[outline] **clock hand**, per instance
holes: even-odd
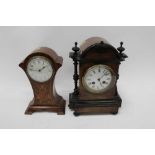
[[[103,78],[105,74],[104,74],[99,78],[102,79]]]
[[[42,67],[42,68],[38,70],[40,72],[45,68],[47,67],[45,66]]]
[[[38,71],[41,71],[47,67],[45,66],[44,66]]]
[[[103,88],[102,82],[100,80],[100,84]]]
[[[44,65],[41,69],[37,70],[36,70],[30,68],[31,71],[35,71],[40,72],[45,68],[47,67],[45,66]]]
[[[101,78],[99,78],[97,79],[102,87],[103,87],[102,83],[101,82]]]
[[[34,70],[30,68],[31,71],[37,71],[39,70]]]

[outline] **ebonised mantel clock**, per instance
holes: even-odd
[[[83,114],[97,114],[108,113],[117,114],[118,110],[121,105],[122,100],[117,90],[117,81],[119,77],[119,66],[122,60],[123,62],[128,56],[122,52],[126,49],[122,47],[123,42],[120,43],[120,47],[116,49],[111,45],[104,39],[99,37],[93,37],[88,39],[78,48],[76,42],[74,47],[71,49],[75,52],[70,52],[70,58],[72,58],[74,62],[74,75],[73,77],[75,85],[74,92],[69,94],[69,105],[70,109],[74,110],[74,115],[77,116]]]
[[[25,71],[25,72],[32,86],[34,97],[32,101],[30,103],[26,111],[25,110],[25,114],[31,114],[34,112],[42,111],[55,112],[58,114],[65,114],[65,101],[62,97],[58,95],[55,89],[54,83],[54,79],[57,71],[62,65],[63,60],[62,57],[58,56],[55,51],[49,48],[45,47],[41,47],[33,52],[25,58],[25,60],[18,65]]]

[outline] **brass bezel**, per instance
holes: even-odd
[[[53,65],[49,58],[45,57],[47,56],[43,56],[37,55],[39,56],[35,55],[37,56],[32,56],[28,61],[26,67],[26,72],[31,79],[36,82],[40,83],[44,83],[48,81],[53,77],[55,72],[54,69]],[[52,74],[48,80],[44,81],[39,81],[32,78],[28,71],[28,65],[33,59],[38,58],[39,57],[46,60],[50,63],[52,70]]]
[[[83,77],[82,78],[82,83],[85,89],[89,92],[95,94],[100,94],[107,91],[111,88],[113,87],[116,82],[116,74],[115,73],[109,66],[101,64],[97,64],[99,65],[94,65],[88,68]],[[91,69],[98,66],[101,66],[105,68],[111,73],[112,79],[109,85],[106,89],[98,90],[94,90],[89,87],[88,86],[85,81],[85,77],[88,71],[89,72],[91,70],[93,70]]]

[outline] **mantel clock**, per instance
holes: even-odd
[[[76,43],[72,50],[75,51],[70,53],[70,58],[72,58],[74,62],[74,75],[73,77],[75,85],[74,92],[69,94],[69,107],[74,111],[74,115],[77,116],[83,114],[96,114],[109,113],[116,114],[118,113],[118,109],[121,105],[122,100],[117,90],[117,81],[119,77],[119,66],[122,60],[123,62],[128,56],[122,52],[126,49],[122,47],[123,42],[120,43],[120,47],[116,49],[104,39],[99,37],[93,37],[88,39],[78,48]]]
[[[55,51],[49,48],[45,47],[41,47],[33,52],[25,58],[25,60],[18,65],[25,71],[25,72],[32,86],[34,97],[32,101],[30,103],[26,111],[25,110],[25,114],[31,114],[34,112],[42,111],[55,112],[58,114],[65,114],[65,100],[59,95],[57,93],[55,89],[54,83],[54,79],[57,71],[62,65],[63,60],[62,57],[58,56]]]

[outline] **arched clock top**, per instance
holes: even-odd
[[[101,58],[102,55],[101,54],[111,53],[111,57],[109,58],[114,58],[118,60],[119,63],[120,59],[120,56],[118,50],[115,48],[107,41],[103,38],[97,37],[92,37],[94,38],[90,38],[85,41],[80,47],[81,54],[81,58],[87,58],[88,56],[88,59],[91,55],[92,54],[93,56],[94,50],[97,56]]]
[[[61,67],[63,62],[63,58],[60,56],[58,56],[54,50],[50,48],[46,47],[41,47],[33,51],[32,52],[32,53],[27,56],[19,65],[19,66],[25,70],[26,67],[30,59],[35,56],[42,56],[48,58],[50,60],[51,60],[52,65],[54,68],[56,72],[60,67]]]
[[[108,41],[100,37],[93,37],[84,41],[80,47],[77,46],[77,43],[74,44],[76,45],[72,48],[73,52],[71,52],[69,56],[73,59],[74,69],[74,73],[73,77],[74,81],[74,92],[70,93],[69,100],[69,107],[74,111],[74,115],[77,116],[81,114],[92,114],[109,113],[116,114],[118,111],[118,109],[121,105],[122,101],[117,90],[117,81],[119,78],[119,66],[122,60],[123,62],[127,56],[123,53],[125,49],[123,46],[123,42],[120,43],[120,47],[116,49],[116,48],[111,45]]]
[[[92,37],[87,39],[80,45],[80,47],[81,53],[87,49],[89,47],[95,44],[103,42],[104,44],[106,44],[104,43],[109,44],[107,40],[103,38],[99,37]]]
[[[63,58],[62,57],[57,55],[55,51],[49,48],[45,47],[41,47],[41,48],[35,50],[24,59],[19,65],[24,71],[26,74],[31,84],[33,91],[34,96],[27,109],[24,114],[32,114],[33,112],[40,111],[56,112],[58,114],[65,114],[65,105],[66,103],[62,96],[58,95],[58,94],[55,88],[55,76],[57,72],[57,70],[61,67],[63,62]]]

